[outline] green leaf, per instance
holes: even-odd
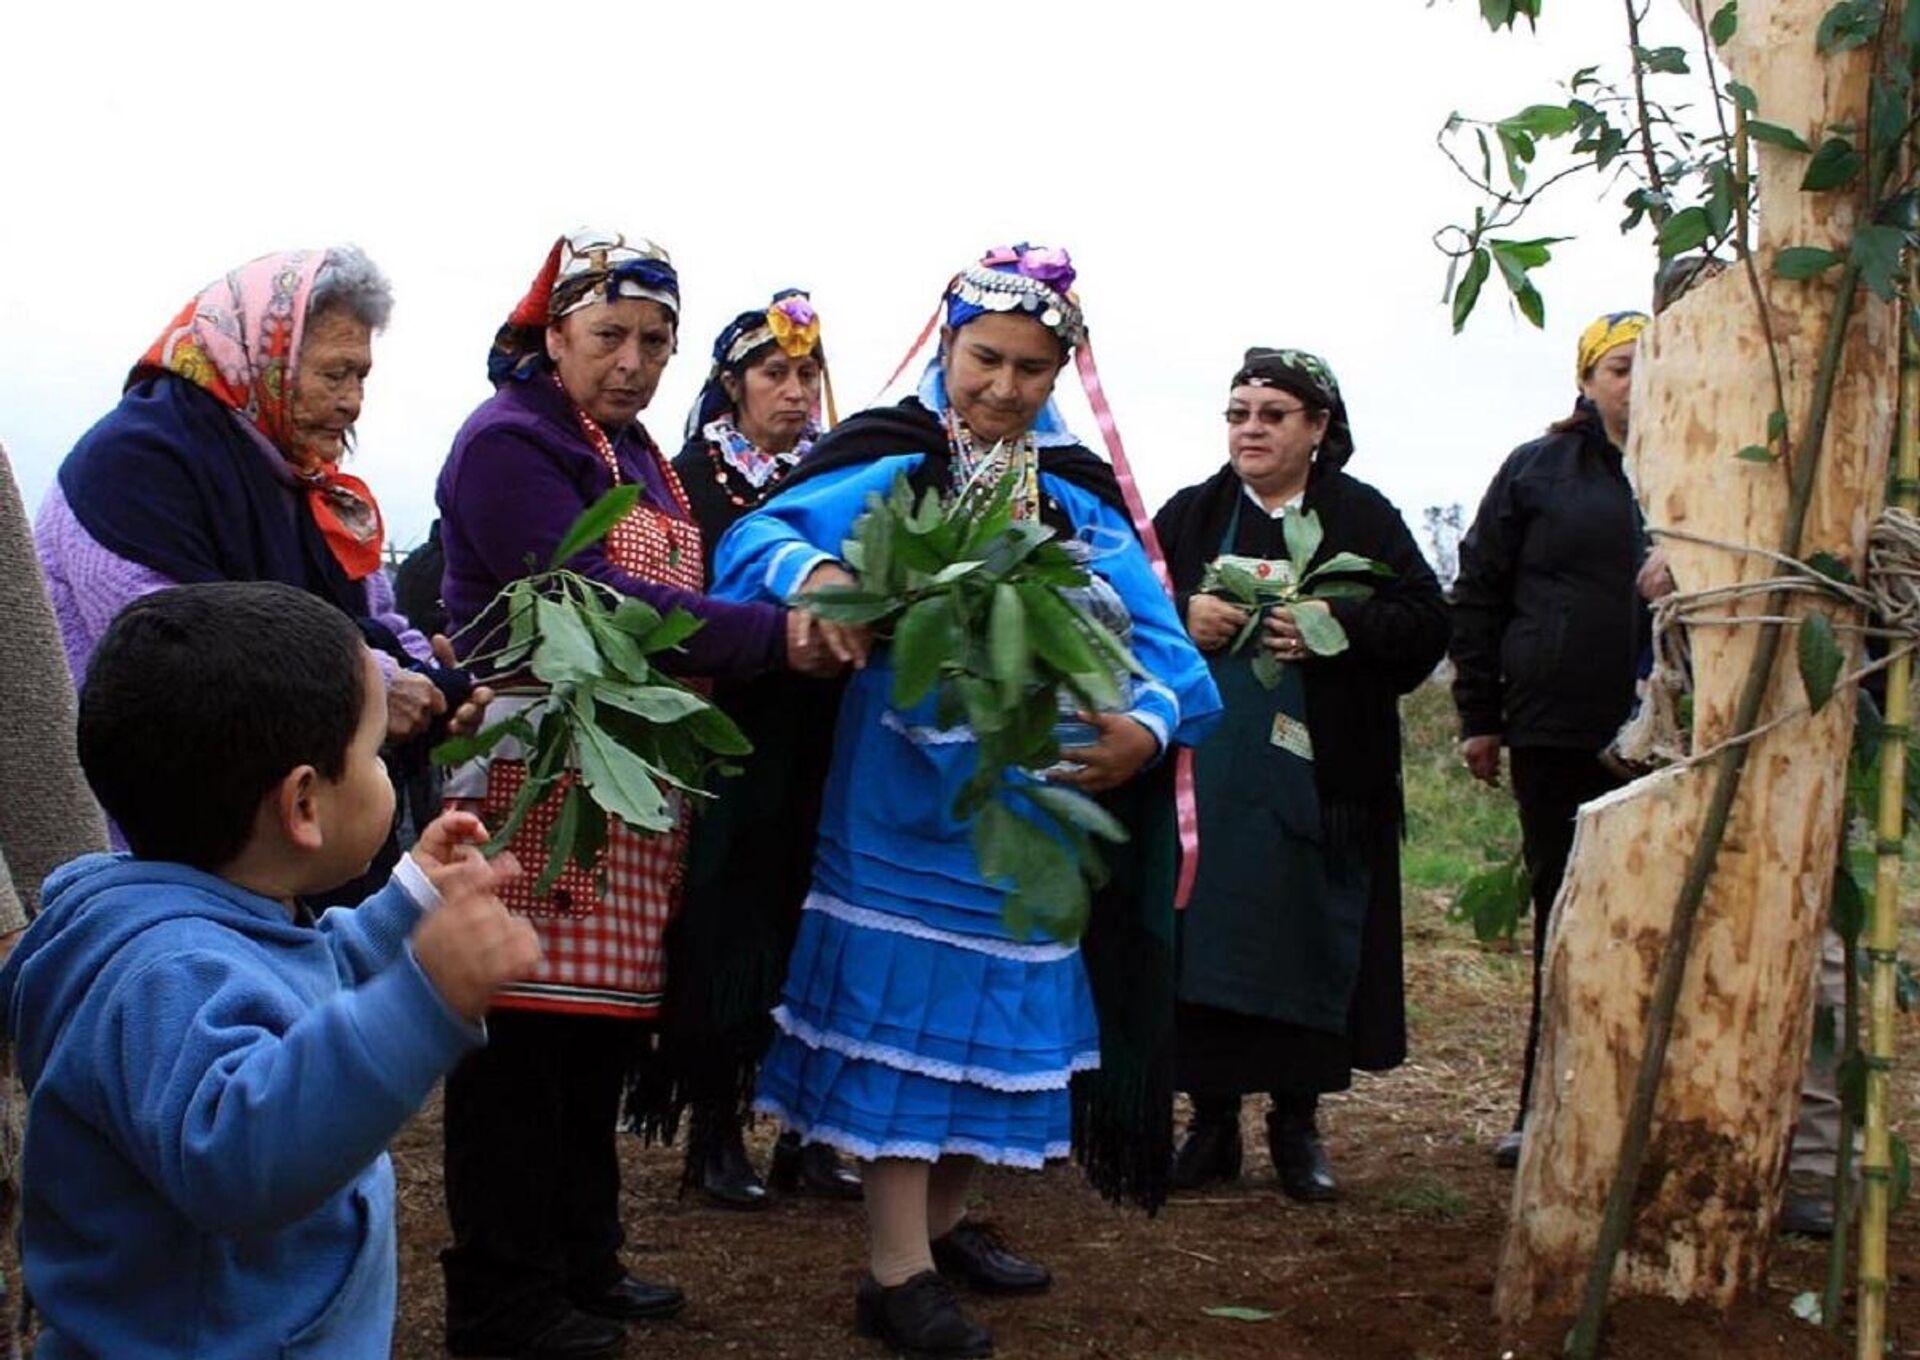
[[[930,582],[932,586],[944,586],[961,579],[982,568],[985,564],[984,560],[964,560],[949,564],[935,573]]]
[[[676,648],[703,627],[703,621],[684,609],[676,607],[652,630],[638,641],[642,650],[649,655]]]
[[[966,642],[959,627],[949,597],[942,595],[921,600],[907,609],[896,626],[892,644],[893,676],[892,703],[898,709],[910,709],[919,703],[931,689],[945,662],[960,657]]]
[[[589,546],[599,541],[621,520],[633,511],[640,497],[641,489],[636,483],[613,487],[579,515],[561,538],[548,563],[547,570],[557,569]]]
[[[1800,673],[1812,712],[1818,713],[1831,697],[1843,663],[1843,653],[1836,639],[1831,621],[1824,613],[1811,613],[1803,618],[1798,629],[1798,659]]]
[[[1858,942],[1861,931],[1865,928],[1870,911],[1869,896],[1864,892],[1845,860],[1836,862],[1830,908],[1830,925],[1851,950]]]
[[[649,683],[653,678],[654,670],[634,636],[612,623],[610,616],[597,612],[590,612],[585,615],[585,621],[599,649],[607,662],[629,682],[637,684]]]
[[[510,734],[530,746],[535,736],[532,726],[517,714],[492,725],[475,734],[448,738],[432,749],[431,758],[434,763],[448,766],[467,762],[488,753]]]
[[[1853,240],[1848,260],[1859,268],[1861,281],[1882,301],[1893,301],[1901,279],[1901,257],[1907,240],[1906,233],[1897,228],[1883,225],[1868,225],[1857,229]]]
[[[1326,575],[1358,574],[1363,573],[1379,577],[1391,577],[1395,574],[1392,568],[1386,564],[1349,551],[1342,551],[1329,557],[1305,577],[1305,582],[1313,582]]]
[[[1822,54],[1834,54],[1863,46],[1875,37],[1882,15],[1882,0],[1838,0],[1824,15],[1816,34],[1816,50]]]
[[[1237,1306],[1223,1306],[1221,1307],[1209,1307],[1202,1310],[1206,1316],[1222,1319],[1253,1323],[1273,1320],[1281,1316],[1279,1313],[1261,1309]]]
[[[583,870],[593,871],[608,841],[608,820],[603,810],[586,797],[575,834],[567,851],[573,863]]]
[[[1829,137],[1814,154],[1802,179],[1801,188],[1809,192],[1821,192],[1845,187],[1858,177],[1865,165],[1864,158],[1847,138]]]
[[[1574,131],[1580,124],[1580,115],[1575,109],[1562,105],[1534,104],[1499,122],[1498,126],[1537,137],[1554,138]]]
[[[584,808],[592,800],[579,780],[569,782],[558,813],[548,832],[544,867],[534,886],[534,895],[543,897],[549,893],[567,866],[571,849],[577,835]]]
[[[1343,625],[1326,609],[1303,607],[1293,611],[1293,619],[1308,650],[1317,656],[1331,656],[1346,651],[1349,646],[1349,638]]]
[[[1913,1178],[1910,1146],[1904,1137],[1898,1134],[1890,1134],[1891,1174],[1890,1201],[1890,1212],[1896,1216],[1904,1209],[1910,1196]]]
[[[611,625],[637,639],[644,639],[660,626],[662,618],[658,610],[643,600],[624,596],[615,608],[610,619]]]
[[[1800,135],[1781,125],[1756,119],[1749,119],[1746,126],[1749,139],[1778,147],[1811,155],[1814,148]]]
[[[721,756],[745,756],[753,753],[752,743],[731,717],[717,707],[709,705],[687,717],[672,730],[682,732],[707,750]]]
[[[1529,904],[1530,880],[1520,855],[1516,851],[1502,862],[1475,875],[1464,884],[1448,911],[1448,919],[1471,924],[1477,940],[1483,943],[1514,939]]]
[[[1536,287],[1529,281],[1523,281],[1517,286],[1509,285],[1516,304],[1523,316],[1537,328],[1544,328],[1544,300]]]
[[[875,623],[885,619],[900,608],[898,600],[890,595],[876,593],[849,586],[826,586],[816,591],[800,593],[792,597],[791,604],[830,621],[859,625]]]
[[[1855,580],[1853,574],[1846,564],[1830,552],[1824,550],[1811,555],[1807,560],[1807,566],[1817,574],[1830,580],[1845,584],[1853,584]]]
[[[1070,787],[1043,783],[1021,784],[1017,791],[1040,806],[1057,819],[1112,842],[1122,843],[1130,839],[1125,827],[1093,798]]]
[[[1706,242],[1710,233],[1707,214],[1703,208],[1695,206],[1686,208],[1676,213],[1662,224],[1658,233],[1658,247],[1661,258],[1667,259],[1696,249]]]
[[[1328,601],[1344,599],[1363,600],[1372,598],[1375,593],[1375,588],[1362,582],[1346,580],[1328,580],[1313,585],[1303,592],[1302,598],[1327,600]]]
[[[1782,249],[1775,257],[1774,272],[1779,277],[1796,280],[1812,278],[1841,263],[1843,257],[1834,251],[1814,247],[1799,246]]]
[[[1323,530],[1316,512],[1285,513],[1282,522],[1283,536],[1296,580],[1304,577],[1312,560],[1323,540]]]
[[[1656,48],[1637,47],[1633,49],[1634,56],[1648,74],[1689,74],[1686,49],[1676,46],[1664,46]]]
[[[1709,24],[1709,34],[1715,46],[1722,46],[1734,36],[1738,25],[1738,7],[1737,0],[1729,0],[1714,13]]]
[[[536,623],[539,639],[533,654],[532,670],[537,678],[550,685],[573,681],[591,681],[604,675],[602,657],[577,606],[570,601],[540,597],[536,602]]]
[[[1250,664],[1255,679],[1265,689],[1270,691],[1277,688],[1282,678],[1285,663],[1281,661],[1269,650],[1261,648],[1253,658]]]
[[[581,775],[599,806],[635,829],[646,832],[660,832],[670,829],[674,820],[665,797],[657,784],[652,767],[618,743],[579,707],[575,708],[576,751]]]
[[[680,721],[711,705],[705,698],[687,689],[666,685],[640,686],[620,686],[596,683],[590,690],[596,703],[613,707],[653,723],[668,724]]]
[[[1016,693],[1031,679],[1032,669],[1026,615],[1016,588],[1004,582],[994,587],[988,630],[988,652],[991,674],[1008,690]]]
[[[1074,675],[1100,669],[1099,660],[1081,630],[1071,608],[1052,588],[1037,584],[1020,583],[1014,587],[1028,617],[1030,639],[1034,649],[1045,663],[1061,674]]]
[[[1738,80],[1730,80],[1725,87],[1739,109],[1749,115],[1757,111],[1758,105],[1757,97],[1750,87]]]
[[[1454,292],[1452,302],[1452,324],[1455,334],[1459,333],[1473,310],[1482,288],[1490,273],[1492,265],[1490,252],[1484,247],[1474,250],[1464,275]]]
[[[1767,464],[1777,461],[1779,455],[1774,451],[1761,445],[1748,445],[1740,449],[1736,454],[1736,458],[1745,461]]]
[[[1786,412],[1777,408],[1769,414],[1767,430],[1768,441],[1778,442],[1786,439],[1788,431]]]

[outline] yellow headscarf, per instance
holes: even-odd
[[[1580,337],[1577,354],[1576,383],[1583,383],[1600,358],[1613,348],[1635,341],[1650,323],[1651,318],[1643,312],[1629,311],[1602,315],[1587,327]]]

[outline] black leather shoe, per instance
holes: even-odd
[[[667,1318],[677,1314],[685,1304],[685,1296],[679,1288],[671,1285],[650,1283],[628,1275],[597,1295],[576,1298],[572,1301],[580,1311],[602,1318],[624,1321]]]
[[[608,1360],[624,1351],[626,1331],[619,1323],[571,1310],[558,1321],[521,1346],[507,1347],[449,1345],[450,1353],[462,1360]]]
[[[1313,1116],[1290,1113],[1269,1114],[1268,1123],[1271,1154],[1282,1189],[1288,1197],[1300,1202],[1329,1202],[1339,1199],[1338,1185],[1327,1159]]]
[[[950,1284],[934,1271],[924,1271],[895,1287],[882,1287],[871,1275],[862,1278],[856,1297],[856,1327],[861,1335],[875,1338],[911,1360],[966,1360],[993,1355],[991,1334],[963,1314]]]
[[[1201,1120],[1197,1118],[1188,1130],[1176,1153],[1171,1174],[1171,1187],[1177,1191],[1193,1191],[1213,1184],[1234,1182],[1240,1177],[1242,1157],[1240,1131],[1237,1121]]]
[[[864,1196],[859,1173],[844,1162],[834,1148],[824,1143],[802,1143],[794,1135],[784,1134],[776,1143],[767,1178],[768,1186],[782,1194],[806,1194],[841,1200],[859,1200]]]
[[[1032,1294],[1047,1290],[1053,1281],[1049,1270],[1044,1265],[1015,1255],[993,1229],[964,1219],[930,1245],[935,1266],[945,1277],[963,1282],[975,1292],[994,1295]]]
[[[1502,1135],[1497,1141],[1493,1154],[1495,1166],[1500,1169],[1509,1170],[1517,1168],[1523,1144],[1524,1134],[1518,1129]]]
[[[740,1210],[759,1210],[768,1206],[770,1199],[767,1186],[755,1171],[747,1155],[741,1136],[737,1128],[716,1141],[702,1169],[700,1185],[706,1198],[717,1206]]]

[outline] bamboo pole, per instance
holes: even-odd
[[[1892,1192],[1892,1154],[1890,1130],[1891,1074],[1894,1052],[1905,780],[1912,709],[1912,658],[1904,655],[1890,666],[1880,773],[1877,868],[1867,947],[1870,968],[1863,1190],[1858,1279],[1858,1357],[1877,1360],[1883,1355],[1888,1291],[1887,1244]],[[1911,324],[1902,325],[1902,363],[1893,502],[1910,511],[1920,498],[1920,347]],[[1909,253],[1908,308],[1920,297],[1920,263]]]

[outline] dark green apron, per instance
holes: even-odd
[[[1194,750],[1201,852],[1193,896],[1180,921],[1179,1000],[1337,1034],[1347,1032],[1368,900],[1368,865],[1358,854],[1336,854],[1325,844],[1305,717],[1305,693],[1299,665],[1282,666],[1280,685],[1269,691],[1253,676],[1250,654],[1220,650],[1208,660],[1225,709],[1220,725]],[[1236,503],[1219,552],[1232,553],[1239,525],[1240,505]]]

